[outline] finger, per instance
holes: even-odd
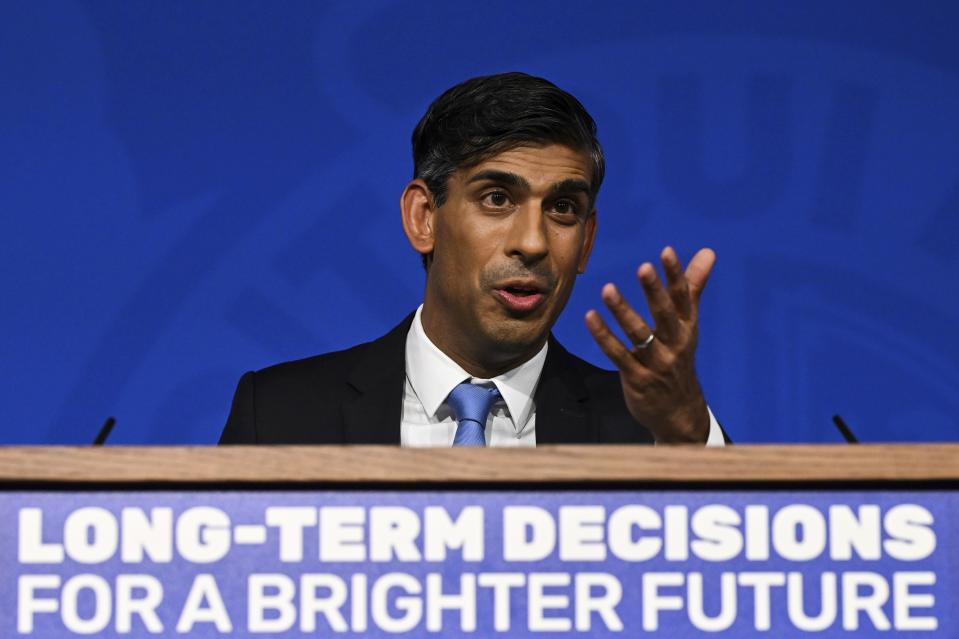
[[[621,370],[630,369],[638,364],[632,354],[612,332],[597,311],[589,310],[585,317],[587,328],[600,348],[616,367]]]
[[[711,249],[707,248],[703,248],[695,254],[686,268],[685,275],[687,281],[694,305],[698,305],[702,292],[705,287],[711,272],[716,262],[716,253]]]
[[[637,274],[644,291],[649,309],[655,321],[657,337],[662,341],[669,342],[678,332],[679,320],[671,299],[661,284],[658,276],[652,264],[644,263],[639,268]]]
[[[666,247],[662,252],[660,258],[665,272],[668,285],[668,293],[679,316],[684,319],[689,319],[691,315],[692,302],[687,281],[682,269],[681,263],[673,247]]]
[[[603,287],[601,297],[628,338],[633,345],[645,343],[653,331],[646,322],[629,304],[614,285],[610,283]],[[639,351],[632,349],[634,353]]]

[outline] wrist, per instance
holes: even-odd
[[[709,435],[710,421],[708,408],[704,398],[700,397],[696,402],[677,408],[662,427],[656,428],[653,432],[657,444],[706,444]]]

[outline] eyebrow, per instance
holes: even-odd
[[[553,185],[550,190],[552,194],[563,193],[583,192],[589,195],[591,192],[591,185],[587,182],[583,180],[575,178],[569,178]]]
[[[479,172],[467,180],[467,184],[484,181],[489,181],[530,190],[530,183],[523,177],[511,172],[493,169],[488,169]],[[588,195],[591,193],[591,185],[584,180],[576,178],[567,178],[551,186],[550,194],[582,192]]]
[[[467,184],[483,181],[490,181],[508,185],[529,189],[530,185],[526,179],[514,173],[492,169],[487,169],[479,172],[467,180]]]

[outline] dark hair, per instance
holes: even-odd
[[[605,173],[604,155],[596,136],[596,123],[576,98],[545,79],[518,72],[510,72],[469,79],[447,90],[432,103],[413,131],[412,142],[414,177],[422,179],[428,187],[437,206],[445,203],[449,178],[457,170],[474,166],[502,152],[524,145],[562,144],[587,153],[592,163],[590,199],[595,201]]]

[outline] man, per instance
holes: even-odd
[[[604,174],[604,160],[593,120],[577,100],[548,81],[516,72],[471,79],[450,89],[434,101],[413,132],[414,178],[401,194],[402,221],[408,241],[423,258],[426,281],[423,305],[385,336],[347,350],[274,366],[242,377],[220,443],[306,444],[311,443],[528,446],[546,443],[723,443],[723,435],[708,409],[694,369],[699,299],[716,257],[708,248],[696,254],[684,272],[671,247],[660,254],[667,281],[662,284],[652,264],[641,264],[638,273],[656,328],[649,326],[610,283],[600,296],[632,343],[624,346],[594,310],[585,315],[587,328],[618,371],[604,371],[568,353],[549,333],[571,293],[575,277],[585,270],[596,232],[596,199]]]

